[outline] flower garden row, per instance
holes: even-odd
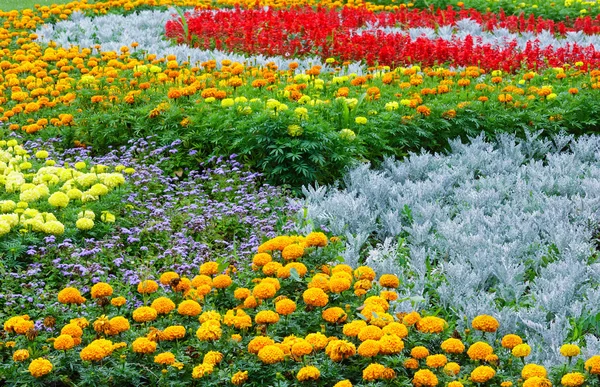
[[[434,316],[423,316],[415,312],[392,315],[390,304],[398,298],[399,278],[391,274],[377,276],[369,266],[355,268],[342,264],[327,266],[342,246],[337,239],[330,241],[323,233],[313,232],[306,236],[279,236],[260,245],[252,260],[252,269],[239,269],[215,262],[203,262],[194,278],[183,277],[172,271],[162,273],[158,282],[145,278],[137,284],[137,292],[129,298],[121,296],[126,289],[125,284],[100,282],[91,287],[87,300],[77,288],[67,287],[57,293],[57,300],[46,305],[43,326],[38,330],[29,315],[14,316],[3,323],[7,336],[0,349],[1,369],[7,382],[48,383],[69,380],[79,385],[134,384],[170,385],[170,381],[188,382],[194,380],[231,385],[256,385],[281,382],[331,386],[374,385],[412,385],[416,387],[494,385],[550,386],[552,382],[568,387],[594,384],[600,372],[600,355],[582,361],[578,345],[565,344],[560,349],[565,361],[551,369],[526,361],[532,350],[523,337],[511,333],[497,337],[498,321],[491,316],[481,315],[471,321],[472,330],[456,331],[453,322]]]

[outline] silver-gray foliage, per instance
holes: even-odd
[[[463,323],[482,313],[494,315],[501,323],[501,333],[518,332],[525,334],[537,354],[534,360],[546,363],[559,361],[558,347],[567,340],[571,328],[569,321],[600,313],[599,265],[596,260],[595,234],[598,230],[600,201],[600,136],[589,136],[576,139],[562,134],[548,141],[535,132],[522,142],[509,135],[501,135],[495,143],[486,142],[482,135],[466,143],[453,140],[449,154],[412,154],[403,161],[387,159],[378,171],[362,165],[348,172],[343,181],[345,188],[325,187],[304,190],[306,211],[312,223],[350,240],[350,262],[357,265],[358,251],[379,272],[395,272],[403,281],[402,297],[419,296],[428,302],[433,288],[442,306],[454,312]],[[600,347],[599,340],[590,336],[585,339],[596,352]],[[405,302],[396,308],[407,310],[411,306]]]

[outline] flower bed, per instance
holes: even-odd
[[[123,283],[96,283],[84,297],[77,288],[67,287],[57,294],[58,303],[47,304],[43,328],[36,329],[29,315],[14,316],[3,323],[9,339],[0,349],[1,369],[8,382],[47,383],[68,379],[80,385],[117,384],[187,385],[192,381],[233,385],[325,385],[343,387],[366,384],[391,385],[436,386],[441,383],[453,387],[481,384],[511,386],[522,380],[525,387],[546,385],[559,380],[565,386],[592,385],[600,372],[599,355],[573,365],[570,361],[580,355],[579,346],[569,344],[559,347],[564,359],[551,370],[525,360],[533,350],[519,335],[511,334],[497,337],[498,321],[490,315],[478,315],[470,323],[473,330],[455,330],[455,323],[436,316],[422,316],[417,312],[393,314],[389,307],[398,297],[399,278],[390,274],[377,275],[369,266],[324,265],[335,257],[341,245],[337,240],[331,244],[323,233],[314,232],[305,236],[279,236],[260,245],[254,257],[252,270],[228,268],[215,262],[203,263],[194,277],[184,277],[172,271],[162,273],[159,283],[144,278],[132,294]]]

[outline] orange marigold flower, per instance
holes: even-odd
[[[255,322],[258,324],[273,324],[278,322],[280,318],[278,314],[275,312],[268,310],[264,310],[266,311],[260,311],[255,317]]]
[[[301,368],[297,374],[296,376],[297,380],[302,382],[305,381],[314,380],[312,381],[318,380],[320,376],[320,372],[319,369],[313,366],[306,366],[302,368]]]
[[[266,253],[259,253],[253,256],[253,264],[257,266],[261,267],[272,261],[272,257],[270,254]]]
[[[513,334],[506,334],[502,339],[501,343],[502,347],[506,348],[511,350],[516,346],[523,343],[522,339],[517,335]]]
[[[535,364],[528,364],[523,367],[523,368],[521,372],[521,375],[525,380],[535,376],[543,378],[546,378],[547,374],[545,367]]]
[[[392,274],[385,274],[380,277],[379,282],[382,287],[391,288],[397,288],[399,285],[399,280],[397,276]]]
[[[402,318],[403,323],[407,326],[411,326],[417,323],[421,318],[420,314],[418,312],[414,311],[410,313],[409,313]]]
[[[426,365],[431,368],[439,368],[443,367],[447,364],[447,360],[446,356],[441,354],[436,354],[438,355],[431,355],[426,357]]]
[[[81,304],[87,300],[82,297],[78,289],[72,287],[68,287],[58,292],[58,302],[65,304]]]
[[[410,353],[413,358],[418,359],[416,360],[427,358],[425,357],[429,356],[429,351],[426,347],[422,346],[417,346],[413,347]]]
[[[111,305],[118,307],[122,306],[127,302],[125,298],[120,296],[112,299],[111,300]]]
[[[252,293],[254,297],[258,299],[263,299],[261,300],[272,298],[276,293],[276,287],[271,283],[266,282],[262,282],[257,285],[254,288]]]
[[[144,280],[139,283],[137,287],[137,291],[142,294],[150,294],[156,292],[158,289],[158,285],[155,281],[151,280]]]
[[[564,375],[561,379],[561,384],[566,387],[578,387],[584,384],[585,380],[585,379],[584,375],[578,372],[573,372],[575,373],[568,373]]]
[[[306,336],[305,340],[310,344],[312,345],[314,350],[319,350],[324,349],[327,345],[329,341],[327,337],[318,331],[317,333],[312,333]]]
[[[404,343],[400,337],[394,334],[386,334],[379,340],[380,346],[380,353],[387,355],[396,354],[400,353],[404,348]]]
[[[519,344],[512,349],[512,352],[513,356],[518,357],[524,357],[528,356],[531,352],[531,347],[527,344]]]
[[[203,359],[203,363],[216,365],[220,363],[221,362],[223,358],[223,354],[221,352],[215,351],[210,351],[205,354]]]
[[[185,300],[180,303],[178,307],[178,313],[182,315],[191,316],[195,316],[199,315],[202,311],[202,308],[199,303],[193,300]]]
[[[138,308],[133,311],[133,319],[137,322],[146,322],[155,320],[158,314],[156,310],[154,308],[150,307],[143,306]]]
[[[158,314],[167,314],[174,310],[176,306],[174,302],[170,299],[166,297],[159,297],[152,302],[151,307],[156,310]]]
[[[52,363],[48,360],[43,358],[39,358],[32,361],[29,366],[28,369],[30,373],[33,377],[39,378],[48,374],[52,371],[53,367]]]
[[[322,290],[318,288],[310,288],[303,292],[303,299],[306,304],[310,306],[322,307],[328,304],[329,298],[327,294]]]
[[[294,359],[299,360],[303,356],[308,355],[313,352],[313,347],[310,343],[305,340],[298,340],[300,341],[294,343],[291,347],[291,353],[294,358]]]
[[[487,315],[480,315],[475,317],[472,321],[472,327],[477,330],[485,332],[494,332],[498,329],[499,325],[498,321],[494,317]]]
[[[200,274],[209,276],[212,275],[217,274],[219,266],[217,262],[206,262],[200,266]]]
[[[382,331],[386,334],[394,334],[401,338],[401,339],[407,337],[408,335],[408,330],[406,326],[404,324],[396,322],[393,322],[389,324],[382,328]]]
[[[360,341],[364,341],[370,339],[374,340],[378,340],[382,338],[383,336],[383,332],[380,327],[370,325],[363,328],[359,331],[358,338]]]
[[[438,380],[435,374],[429,370],[418,370],[414,375],[412,382],[415,387],[434,387],[438,385]]]
[[[485,358],[493,353],[493,348],[489,344],[485,342],[480,341],[471,345],[467,351],[467,355],[473,360],[485,360]]]
[[[295,302],[291,300],[286,298],[276,302],[275,307],[276,311],[281,315],[288,315],[292,313],[296,310],[296,304]]]
[[[109,297],[113,294],[113,290],[111,286],[106,283],[100,282],[91,287],[91,294],[92,298]]]
[[[320,232],[310,232],[306,237],[305,242],[306,246],[310,247],[311,246],[319,247],[323,247],[327,246],[328,242],[327,236],[324,233]]]
[[[326,354],[329,356],[332,361],[338,362],[355,355],[356,353],[356,348],[354,344],[350,342],[343,340],[339,340],[335,339],[330,341],[325,349]]]
[[[248,351],[249,353],[258,354],[259,351],[265,347],[269,345],[273,345],[275,344],[273,340],[271,338],[263,336],[258,336],[254,338],[248,343]]]
[[[338,307],[333,307],[325,309],[322,313],[322,318],[326,321],[333,324],[337,324],[345,322],[347,318],[347,314],[346,313],[342,308]]]
[[[372,268],[371,268],[367,266],[360,266],[353,272],[354,276],[357,280],[365,280],[372,281],[374,280],[376,275]]]
[[[276,345],[267,345],[258,352],[258,356],[263,363],[268,364],[274,364],[283,361],[285,356],[284,352]]]
[[[22,362],[28,359],[30,355],[28,350],[24,349],[19,349],[14,352],[12,357],[14,362]]]
[[[185,337],[186,331],[185,327],[183,326],[178,325],[176,326],[170,326],[164,329],[161,334],[161,338],[162,340],[171,341],[180,339],[184,337]]]
[[[231,380],[232,384],[233,384],[237,386],[241,385],[247,381],[248,379],[248,371],[238,371],[232,376]]]
[[[53,345],[56,350],[68,350],[74,347],[75,346],[75,342],[73,338],[69,335],[63,334],[59,335],[54,341]]]
[[[367,381],[371,381],[379,379],[383,377],[383,374],[385,370],[385,366],[382,365],[377,363],[372,363],[363,370],[363,379]]]
[[[174,364],[176,360],[174,354],[170,352],[164,352],[159,354],[154,357],[154,363],[165,365],[170,365]]]
[[[299,258],[303,256],[304,254],[304,249],[305,248],[298,244],[294,244],[287,245],[282,251],[282,257],[286,260],[294,260]]]
[[[460,366],[458,363],[454,362],[448,362],[444,367],[444,371],[447,375],[452,376],[457,375],[460,371]]]
[[[419,363],[416,359],[412,358],[409,358],[404,361],[404,367],[408,369],[415,369],[419,368]]]
[[[463,353],[465,349],[465,345],[463,344],[461,340],[454,338],[450,338],[441,343],[441,348],[442,350],[447,353],[454,354],[458,354]]]
[[[232,280],[230,276],[226,275],[219,275],[214,278],[213,282],[213,286],[218,289],[223,289],[228,287],[232,284]]]
[[[478,366],[478,367],[474,369],[471,373],[470,377],[471,381],[475,382],[476,383],[485,383],[490,380],[494,377],[496,373],[495,371],[492,367],[486,366]]]
[[[441,333],[444,329],[446,325],[446,321],[438,317],[432,316],[427,316],[417,321],[416,326],[420,332],[433,334],[436,333]]]

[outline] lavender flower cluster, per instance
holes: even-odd
[[[92,158],[90,149],[72,149],[62,152],[57,150],[56,140],[43,143],[39,140],[26,143],[25,147],[32,149],[47,148],[60,165],[84,160],[110,166],[121,164],[135,167],[136,172],[129,177],[129,183],[134,187],[124,199],[126,212],[118,215],[121,220],[113,233],[101,239],[86,239],[83,246],[69,239],[46,237],[43,246],[29,246],[27,253],[34,263],[22,270],[6,273],[0,293],[0,318],[19,308],[42,307],[41,301],[46,297],[55,297],[55,291],[67,285],[75,286],[86,292],[91,284],[101,281],[108,281],[113,284],[136,284],[142,279],[155,279],[156,273],[172,270],[184,275],[196,275],[198,267],[202,262],[219,258],[237,266],[248,264],[253,253],[262,240],[294,228],[291,216],[298,208],[287,201],[281,189],[261,183],[261,175],[244,169],[235,156],[214,158],[200,164],[185,176],[168,175],[163,166],[168,165],[173,155],[180,152],[180,140],[159,148],[151,139],[131,140],[129,145],[115,149],[103,156]]]

